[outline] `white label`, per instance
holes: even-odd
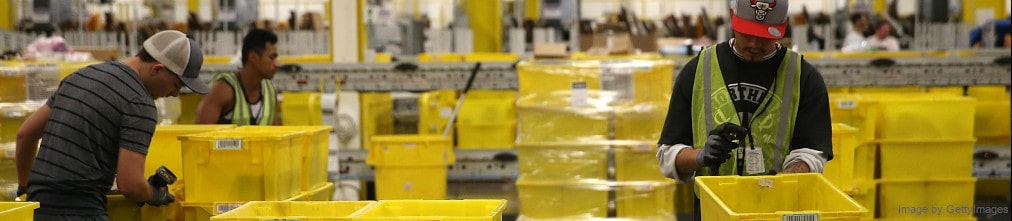
[[[634,152],[644,152],[652,150],[651,145],[645,144],[638,144],[640,145],[635,145],[633,148]]]
[[[747,174],[755,174],[766,173],[765,164],[762,154],[762,148],[758,147],[754,147],[750,148],[745,146],[746,155],[745,164]]]
[[[757,183],[759,186],[769,188],[773,188],[774,186],[774,181],[766,178],[760,178]]]
[[[15,149],[12,149],[4,151],[4,156],[7,158],[15,158],[16,156],[16,151]]]
[[[216,139],[215,142],[214,150],[242,150],[242,139]]]
[[[604,65],[601,70],[601,88],[602,92],[611,93],[613,94],[613,102],[631,101],[634,95],[634,67],[630,66]]]
[[[25,117],[26,114],[23,112],[19,110],[8,110],[3,113],[3,117],[6,118],[21,118]]]
[[[32,21],[36,23],[49,23],[51,18],[50,17],[50,13],[46,10],[35,10],[35,13],[30,17],[32,17]]]
[[[571,105],[575,107],[580,107],[587,106],[587,102],[588,86],[586,82],[571,82],[572,87],[571,98]]]
[[[649,184],[643,184],[639,185],[636,185],[635,188],[636,191],[652,191],[653,189],[653,185]]]
[[[439,109],[440,117],[443,118],[450,118],[453,113],[453,109],[449,107],[440,107]]]
[[[220,21],[228,22],[232,22],[236,20],[237,16],[236,12],[232,10],[221,10],[218,15]]]
[[[837,108],[840,109],[853,109],[857,108],[857,102],[853,100],[841,100],[837,102]]]
[[[226,213],[228,213],[230,211],[234,210],[240,206],[242,206],[242,204],[217,204],[219,205],[215,205],[215,215]]]

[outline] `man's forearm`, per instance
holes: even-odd
[[[807,173],[811,172],[810,167],[805,162],[801,161],[797,161],[789,165],[787,165],[781,173]]]
[[[38,140],[33,139],[29,140],[23,140],[19,139],[16,143],[15,156],[16,169],[18,178],[18,186],[26,186],[27,184],[31,169],[33,166],[35,158],[37,152]]]

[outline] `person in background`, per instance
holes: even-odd
[[[864,34],[868,27],[868,16],[863,13],[856,13],[850,16],[851,28],[846,35],[840,49],[853,48],[856,46],[861,44],[865,39]]]
[[[270,31],[261,29],[253,29],[247,33],[243,40],[241,55],[242,66],[238,73],[219,73],[212,80],[210,92],[204,97],[198,106],[196,117],[196,124],[224,124],[247,125],[281,125],[280,107],[277,98],[277,93],[271,81],[278,70],[278,50],[276,44],[278,40],[277,35]]]
[[[31,115],[18,130],[16,144],[16,162],[19,186],[18,195],[27,194],[27,200],[40,202],[40,208],[35,210],[34,220],[109,220],[106,208],[106,196],[115,181],[119,191],[129,200],[156,206],[172,203],[174,199],[165,186],[160,186],[150,178],[146,180],[143,176],[147,151],[157,123],[157,113],[154,98],[177,96],[181,87],[185,85],[196,93],[206,93],[208,89],[197,77],[203,61],[202,50],[196,42],[177,31],[162,31],[148,38],[137,55],[122,61],[114,61],[88,66],[78,70],[64,79],[56,91],[43,106]]]
[[[739,0],[731,4],[733,39],[706,48],[686,64],[677,75],[656,155],[662,175],[683,182],[691,182],[694,176],[703,174],[695,171],[710,167],[709,175],[725,176],[732,175],[768,175],[782,173],[821,173],[827,161],[833,158],[828,92],[821,74],[798,53],[777,43],[778,39],[783,38],[788,21],[788,0]],[[696,220],[700,219],[698,194],[696,200]],[[759,162],[744,163],[745,159],[751,159]]]
[[[994,31],[993,36],[995,37],[994,42],[994,47],[1009,47],[1012,43],[1009,42],[1012,34],[1012,16],[1007,16],[1006,18],[1001,20],[997,20],[992,23],[988,23],[985,25],[994,25]],[[971,31],[970,36],[971,41],[970,45],[975,48],[979,48],[983,47],[983,26],[975,28]]]
[[[867,49],[871,51],[899,51],[900,49],[899,42],[896,38],[892,36],[892,28],[890,22],[883,20],[879,21],[875,27],[875,33],[871,36],[867,37],[865,40],[867,44]]]

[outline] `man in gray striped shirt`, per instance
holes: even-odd
[[[174,198],[165,187],[152,186],[143,176],[146,153],[157,122],[157,113],[154,98],[177,96],[183,84],[196,93],[207,93],[207,86],[197,78],[203,59],[199,45],[179,31],[162,31],[144,41],[142,50],[135,56],[120,62],[110,62],[88,66],[77,71],[63,80],[55,94],[21,126],[17,135],[16,160],[20,191],[27,191],[28,201],[40,201],[41,207],[35,210],[35,220],[107,220],[106,195],[115,180],[120,191],[128,200],[157,206],[172,203]]]

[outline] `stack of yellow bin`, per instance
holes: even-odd
[[[825,174],[835,185],[871,211],[877,219],[928,219],[973,220],[973,211],[965,212],[958,208],[973,208],[975,180],[972,176],[972,154],[975,142],[975,113],[979,104],[976,99],[950,93],[880,93],[834,94],[830,95],[832,121],[852,126],[857,129],[834,125],[834,148],[837,158],[827,164]],[[854,139],[850,144],[839,141]],[[924,212],[923,208],[937,210]],[[921,162],[934,162],[927,165]]]
[[[215,131],[205,133],[181,136],[183,173],[181,178],[184,188],[183,200],[181,204],[183,208],[184,220],[208,220],[211,216],[226,212],[248,201],[269,201],[297,200],[303,194],[301,186],[302,176],[302,144],[300,139],[304,132],[281,131],[273,132],[230,131]]]
[[[672,63],[658,60],[579,60],[575,61],[531,61],[518,64],[519,84],[519,96],[517,102],[519,174],[517,185],[520,201],[520,218],[533,220],[614,218],[664,220],[674,218],[674,182],[660,174],[655,156],[656,146],[665,117],[667,104],[672,90]]]
[[[878,101],[878,119],[876,125],[876,136],[880,154],[879,162],[878,207],[879,218],[888,219],[900,218],[943,219],[958,219],[973,220],[973,210],[960,210],[954,208],[973,208],[975,180],[972,175],[972,156],[975,140],[973,135],[974,127],[975,99],[951,95],[938,95],[912,94],[892,95],[884,94],[871,96]],[[921,208],[932,208],[935,212],[923,212]],[[922,162],[933,162],[926,165]]]
[[[16,140],[17,132],[25,120],[37,110],[43,104],[36,102],[20,102],[18,103],[0,103],[0,155],[0,185],[0,193],[5,193],[0,195],[0,201],[13,201],[15,198],[14,194],[16,192],[18,179],[16,172],[15,158]]]

